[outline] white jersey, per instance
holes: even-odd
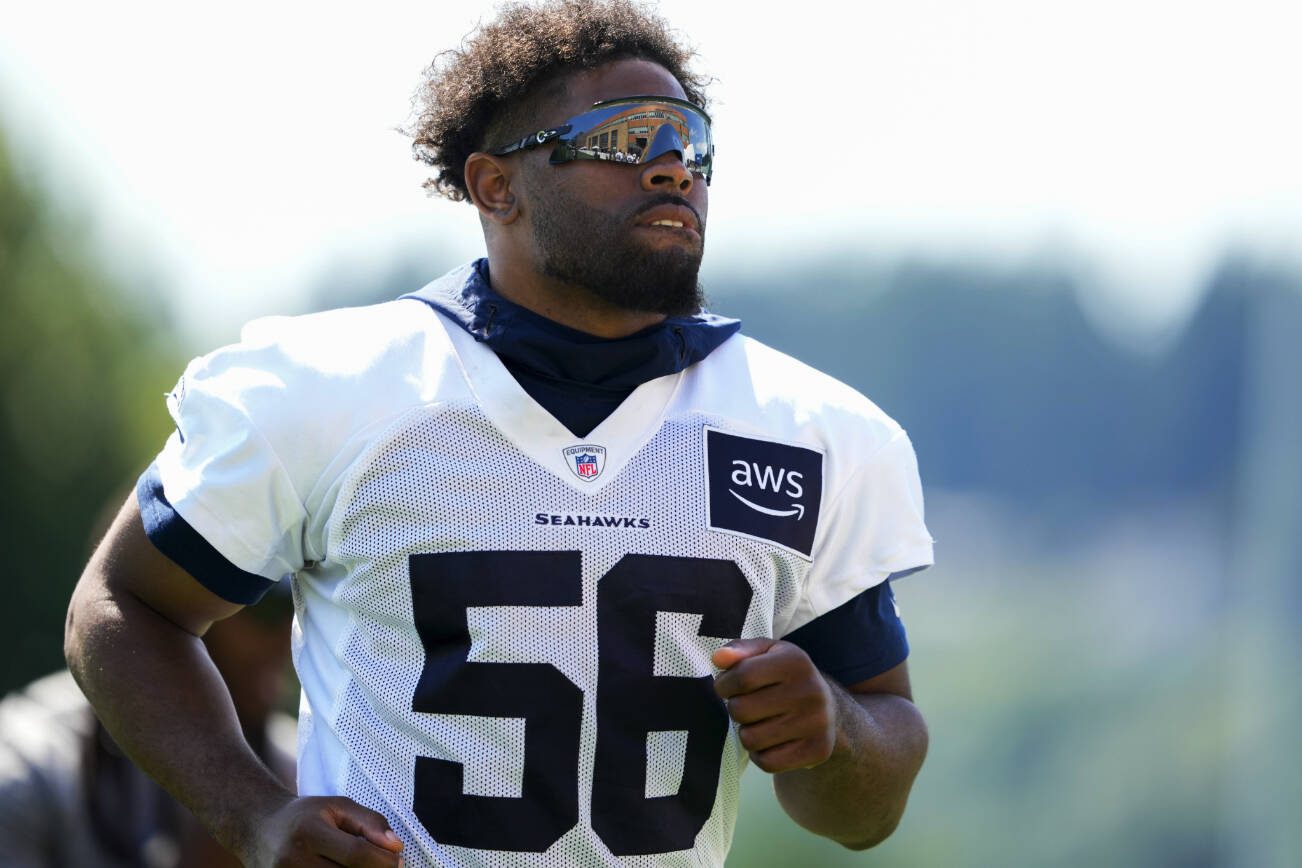
[[[383,813],[404,842],[408,866],[721,866],[729,848],[745,751],[713,691],[710,653],[735,637],[782,637],[895,573],[931,563],[914,451],[902,429],[859,393],[749,338],[734,336],[692,368],[644,383],[590,435],[578,439],[531,399],[492,352],[420,300],[406,299],[375,306],[251,323],[239,344],[194,361],[168,403],[179,428],[155,463],[167,500],[231,564],[272,581],[292,573],[297,610],[293,656],[303,686],[299,770],[301,794],[343,794]]]

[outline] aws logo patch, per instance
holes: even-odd
[[[714,428],[705,427],[705,446],[708,498],[708,527],[712,529],[770,541],[806,557],[810,557],[819,516],[823,482],[823,454],[818,450],[786,443],[729,434]]]

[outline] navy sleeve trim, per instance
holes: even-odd
[[[787,635],[784,639],[802,648],[821,671],[847,686],[872,678],[898,665],[908,657],[909,649],[905,627],[897,612],[889,581],[917,570],[893,574],[881,583],[863,592],[837,608],[818,617]]]
[[[138,480],[136,493],[145,533],[157,549],[211,591],[229,602],[244,605],[256,604],[276,583],[258,574],[246,572],[230,562],[177,513],[165,496],[161,479],[156,464],[151,464]]]

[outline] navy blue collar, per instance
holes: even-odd
[[[601,338],[561,325],[503,298],[489,286],[487,259],[480,259],[452,271],[418,291],[402,297],[422,300],[452,319],[505,360],[511,368],[524,367],[529,373],[560,383],[626,393],[646,381],[680,371],[701,360],[740,329],[740,321],[703,312],[691,316],[674,317],[629,336],[615,339]]]

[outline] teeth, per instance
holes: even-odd
[[[656,226],[662,225],[677,228],[683,228],[684,224],[680,221],[664,219],[654,221],[651,225]]]

